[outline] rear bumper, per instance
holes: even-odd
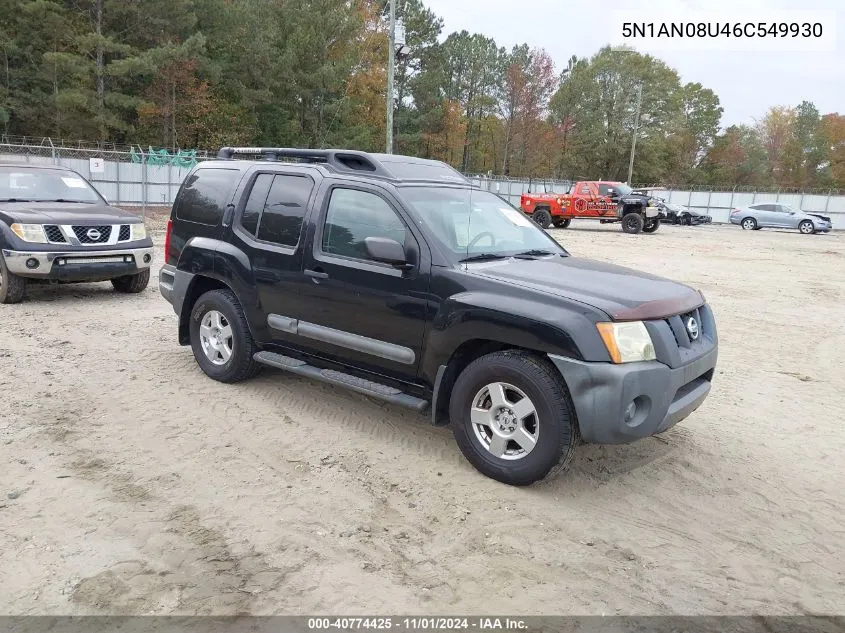
[[[657,361],[642,362],[616,365],[608,363],[590,363],[554,355],[550,358],[566,381],[577,415],[582,438],[588,442],[604,444],[627,443],[665,431],[687,417],[703,403],[710,391],[713,372],[717,358],[716,347],[692,362],[674,369]],[[636,406],[634,414],[626,419],[626,413],[633,402]]]
[[[159,289],[161,296],[171,304],[176,314],[181,316],[182,309],[188,289],[194,277],[194,274],[179,270],[175,266],[168,264],[164,264],[159,273]]]
[[[28,251],[2,250],[2,255],[10,272],[23,277],[35,279],[66,281],[88,281],[105,280],[138,273],[149,268],[152,262],[154,249],[150,246],[141,248],[75,251]]]

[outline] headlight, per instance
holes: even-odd
[[[25,224],[13,223],[10,227],[13,232],[23,241],[35,243],[47,243],[47,239],[41,224]]]
[[[136,223],[131,225],[130,224],[132,233],[131,239],[134,241],[144,239],[147,237],[146,226],[142,223]]]
[[[656,360],[656,356],[653,344],[646,327],[642,321],[635,322],[605,323],[598,323],[597,328],[613,362],[617,364],[638,361]]]

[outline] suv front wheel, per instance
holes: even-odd
[[[450,402],[450,417],[454,435],[463,455],[484,475],[511,485],[528,485],[564,469],[573,456],[577,440],[577,427],[568,392],[562,379],[548,362],[529,353],[518,351],[504,351],[490,354],[475,360],[459,375],[452,392]]]
[[[196,360],[200,367],[207,375],[215,380],[226,383],[234,383],[248,379],[258,373],[261,365],[252,358],[258,350],[250,332],[243,310],[234,293],[229,290],[218,289],[207,292],[198,298],[192,310],[189,330],[191,346]]]

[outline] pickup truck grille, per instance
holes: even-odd
[[[712,310],[705,304],[690,312],[676,315],[660,320],[646,321],[646,326],[650,333],[658,360],[674,368],[690,363],[713,349],[718,341]]]
[[[118,241],[129,241],[131,237],[131,230],[129,225],[121,225],[119,230],[119,234]]]
[[[67,241],[59,226],[55,225],[44,225],[44,229],[47,239],[51,243],[67,243]]]
[[[75,235],[81,244],[98,244],[107,243],[111,236],[112,227],[109,225],[104,225],[100,226],[73,226],[72,229]]]

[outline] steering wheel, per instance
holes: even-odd
[[[492,232],[486,231],[475,236],[472,241],[468,244],[467,249],[468,252],[472,250],[472,247],[484,237],[489,236],[491,240],[491,247],[495,247],[496,243],[495,235]]]

